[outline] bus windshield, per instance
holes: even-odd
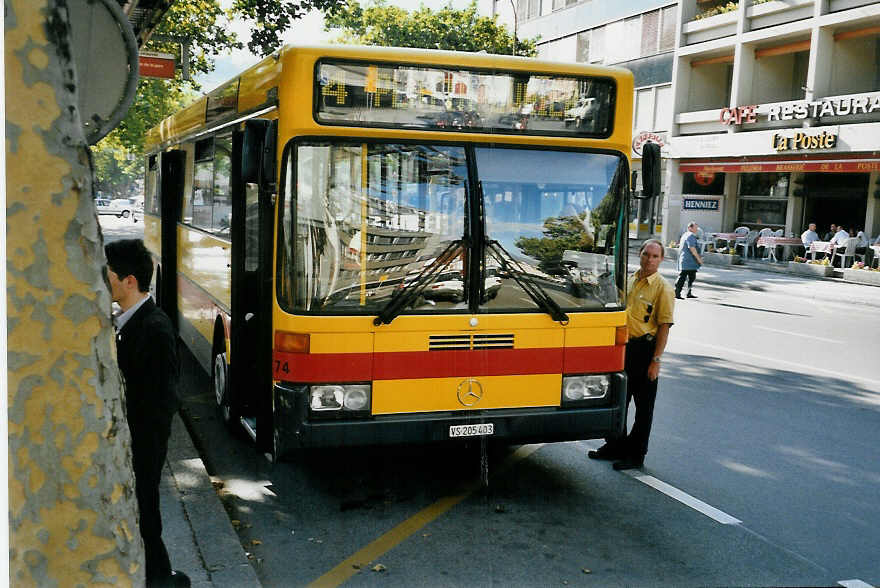
[[[402,313],[542,311],[532,290],[536,289],[567,312],[622,307],[615,258],[620,236],[620,196],[610,189],[621,158],[613,154],[526,148],[476,147],[431,144],[359,143],[335,140],[297,142],[286,154],[279,232],[278,296],[281,306],[292,313],[375,314],[383,310],[397,291],[416,288]],[[432,276],[429,282],[419,278],[427,269]],[[472,271],[471,264],[479,264],[479,272]]]

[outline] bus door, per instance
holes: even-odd
[[[230,402],[234,414],[239,415],[245,428],[256,441],[259,450],[273,454],[271,350],[272,220],[274,184],[276,125],[269,121],[258,119],[246,122],[244,130],[233,135],[233,160],[241,164],[234,166],[233,182],[234,190],[231,233],[232,243],[231,269],[232,295],[230,390]]]
[[[159,236],[161,249],[156,284],[157,304],[165,311],[176,330],[179,326],[177,295],[177,225],[184,195],[186,154],[184,150],[170,150],[161,154],[159,215],[161,219]]]

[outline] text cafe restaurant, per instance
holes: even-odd
[[[716,128],[717,132],[669,137],[668,196],[665,208],[664,241],[677,240],[689,221],[694,220],[711,231],[729,232],[738,227],[782,229],[786,235],[799,236],[810,222],[817,222],[819,235],[823,235],[832,223],[853,227],[871,236],[880,235],[880,92],[817,100],[743,106],[702,113],[716,118],[703,127],[706,132]]]

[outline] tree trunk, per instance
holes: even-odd
[[[122,586],[143,584],[143,547],[138,530],[129,434],[110,320],[110,296],[104,276],[103,244],[93,202],[90,160],[76,106],[76,76],[70,59],[69,28],[65,0],[5,0],[6,175],[8,395],[8,428],[10,584],[22,586],[90,586],[106,583]]]

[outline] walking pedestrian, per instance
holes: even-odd
[[[687,298],[697,298],[692,291],[693,284],[696,278],[696,274],[703,262],[702,258],[697,250],[697,240],[696,235],[699,228],[697,222],[691,221],[687,226],[687,230],[682,234],[679,244],[680,253],[678,262],[680,273],[675,285],[675,299],[682,299],[681,293],[686,279],[688,283],[688,289]]]
[[[650,239],[644,242],[640,250],[640,268],[629,277],[627,292],[627,318],[628,338],[625,354],[625,370],[627,377],[627,408],[631,399],[635,405],[635,419],[629,434],[620,439],[606,439],[606,443],[597,450],[587,452],[590,459],[615,460],[612,467],[616,470],[624,470],[642,467],[647,452],[657,391],[661,360],[673,322],[674,304],[672,286],[657,272],[664,256],[664,249],[661,241]]]
[[[150,253],[141,239],[125,239],[105,245],[112,300],[120,305],[121,313],[114,317],[118,362],[125,381],[126,414],[132,441],[132,458],[135,481],[135,491],[139,509],[139,529],[144,542],[146,586],[153,587],[191,586],[187,574],[172,570],[168,554],[161,537],[162,530],[159,487],[166,458],[172,420],[179,407],[177,385],[179,368],[176,336],[169,318],[156,306],[147,290],[154,270]]]

